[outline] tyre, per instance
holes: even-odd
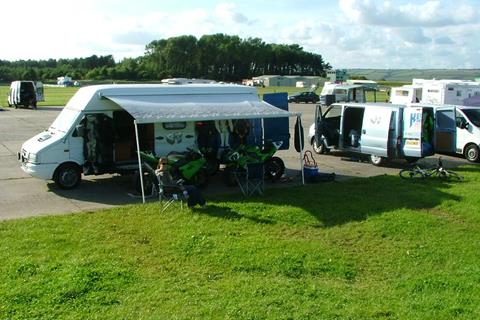
[[[443,170],[438,175],[441,179],[453,181],[461,181],[464,179],[463,176],[462,176],[455,172],[451,171]]]
[[[319,144],[317,143],[315,138],[313,138],[312,141],[312,147],[315,153],[320,154],[324,154],[328,152],[330,150],[326,147],[325,142],[323,138]]]
[[[76,164],[71,163],[67,163],[62,165],[58,167],[54,175],[54,181],[57,186],[62,189],[67,190],[73,189],[79,185],[81,181],[81,172],[80,167]]]
[[[379,156],[374,155],[370,155],[370,161],[373,165],[377,166],[381,166],[385,164],[386,162],[386,158]]]
[[[399,173],[400,177],[404,179],[409,179],[418,180],[423,179],[425,178],[423,174],[417,170],[411,169],[402,169]]]
[[[277,181],[283,175],[285,171],[285,167],[284,163],[282,159],[278,157],[273,157],[271,158],[265,162],[265,177],[273,181]]]
[[[478,146],[474,144],[470,144],[465,148],[464,155],[465,157],[468,161],[473,162],[479,162],[480,158],[480,152]]]
[[[208,185],[209,179],[209,174],[207,170],[202,168],[189,180],[188,179],[187,184],[195,185],[195,186],[200,188],[204,188]]]
[[[450,171],[446,171],[447,173],[447,179],[454,181],[463,181],[464,179],[464,177],[459,174],[455,172]]]

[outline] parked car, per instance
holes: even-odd
[[[288,97],[288,102],[299,103],[303,102],[306,103],[315,103],[319,101],[319,97],[316,93],[312,92],[300,92],[292,95]]]

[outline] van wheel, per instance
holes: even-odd
[[[464,155],[467,160],[471,162],[479,162],[480,158],[480,152],[478,146],[474,144],[471,144],[467,146],[465,150]]]
[[[312,141],[312,147],[315,153],[319,154],[323,154],[328,153],[329,149],[327,148],[323,139],[322,140],[320,143],[317,143],[315,138],[313,138]]]
[[[373,165],[378,166],[382,166],[386,161],[387,160],[383,157],[374,155],[370,155],[370,161]]]
[[[81,181],[81,173],[80,168],[77,164],[68,163],[62,165],[58,167],[54,175],[54,179],[55,183],[58,187],[62,189],[67,190],[73,189],[79,185]]]

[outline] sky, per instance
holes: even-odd
[[[223,33],[243,38],[258,37],[267,43],[298,44],[307,51],[319,54],[334,68],[418,68],[480,68],[480,0],[396,0],[388,1],[366,0],[342,0],[334,1],[312,0],[265,0],[219,1],[207,0],[197,1],[135,0],[81,0],[76,2],[61,0],[7,0],[2,3],[2,17],[0,21],[0,59],[5,60],[65,58],[85,57],[93,55],[113,55],[116,61],[129,57],[137,57],[144,54],[145,46],[152,41],[182,35],[193,35],[198,38],[206,34]]]

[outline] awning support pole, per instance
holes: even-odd
[[[301,139],[301,133],[302,135],[301,128],[302,128],[301,121],[301,117],[299,116],[297,116],[298,128],[298,134],[300,146],[300,164],[302,180],[302,185],[305,185],[304,170],[304,160],[303,162],[304,153],[303,149],[304,149],[303,143],[303,139]]]
[[[142,202],[145,203],[145,196],[144,189],[143,174],[141,161],[140,150],[139,139],[137,122],[135,119],[134,122],[136,141],[137,151],[138,163],[140,178],[141,188],[142,198]]]
[[[262,149],[265,145],[265,141],[264,128],[264,118],[261,118],[261,123],[262,139]]]

